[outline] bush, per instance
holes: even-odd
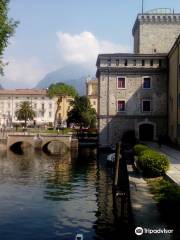
[[[149,150],[145,150],[139,155],[138,159],[138,163],[140,167],[143,171],[144,175],[149,176],[147,177],[152,177],[164,175],[164,173],[168,170],[169,166],[169,161],[167,157],[163,154],[157,152],[150,149]]]
[[[172,183],[168,181],[161,178],[159,178],[157,179],[148,181],[152,193],[155,194],[155,199],[158,203],[158,206],[160,211],[162,215],[168,222],[173,223],[179,223],[180,207],[180,187],[178,186],[176,186]]]
[[[134,146],[134,152],[136,153],[134,154],[138,156],[142,154],[143,152],[144,151],[149,149],[148,146],[142,144],[138,144]]]

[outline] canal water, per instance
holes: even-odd
[[[10,151],[0,153],[0,240],[54,240],[58,239],[63,240],[74,240],[77,233],[82,233],[85,240],[97,239],[95,240],[127,239],[128,225],[118,223],[113,210],[112,183],[112,169],[107,167],[105,161],[105,154],[98,155],[96,149],[80,149],[79,152],[69,153],[60,157],[53,157],[41,152],[34,153],[28,150],[24,155],[17,155]]]

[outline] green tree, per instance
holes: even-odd
[[[74,87],[64,83],[58,82],[60,83],[51,84],[49,88],[48,93],[50,98],[57,97],[57,106],[55,114],[54,123],[54,129],[56,126],[57,120],[57,116],[61,106],[60,106],[62,101],[62,97],[66,96],[70,96],[74,98],[74,97],[78,95],[78,94],[75,88]]]
[[[69,111],[68,116],[68,123],[72,123],[79,124],[81,128],[84,127],[95,127],[96,121],[96,113],[95,109],[91,107],[90,101],[88,97],[84,96],[76,96],[73,102],[72,103],[73,108]]]
[[[15,113],[18,120],[24,120],[25,122],[25,126],[27,126],[27,121],[29,120],[33,120],[35,116],[36,115],[34,110],[33,110],[30,102],[26,101],[25,101],[20,104],[20,108],[15,112],[17,113]]]
[[[8,8],[9,0],[0,0],[0,74],[3,75],[3,68],[5,65],[5,63],[3,61],[3,57],[4,49],[7,47],[9,38],[12,36],[18,24],[18,22],[13,20],[13,19],[8,17]]]

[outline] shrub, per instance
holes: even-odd
[[[168,222],[173,223],[179,223],[180,207],[180,187],[175,185],[172,183],[168,181],[161,178],[159,178],[157,179],[148,181],[152,193],[155,194],[155,199],[158,203],[158,206],[160,211],[162,215]]]
[[[150,149],[149,150],[145,150],[139,155],[138,159],[138,163],[140,167],[143,171],[144,175],[148,176],[148,177],[152,176],[152,177],[156,176],[160,176],[162,175],[168,170],[169,166],[169,161],[167,157],[163,154],[157,152]]]
[[[134,154],[138,156],[142,154],[143,152],[144,151],[148,149],[149,149],[148,146],[142,144],[138,144],[134,146],[134,152],[136,153]]]

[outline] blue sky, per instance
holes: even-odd
[[[10,62],[5,71],[5,76],[2,81],[4,87],[32,87],[48,73],[71,63],[85,64],[95,72],[95,65],[96,57],[99,52],[123,52],[132,51],[133,41],[131,32],[136,16],[141,10],[141,0],[112,0],[110,1],[102,0],[33,0],[29,1],[17,0],[10,0],[10,6],[9,16],[20,21],[15,36],[11,39],[11,43],[5,51],[5,60]],[[144,11],[156,8],[174,8],[176,12],[180,12],[180,4],[179,0],[144,0]]]

